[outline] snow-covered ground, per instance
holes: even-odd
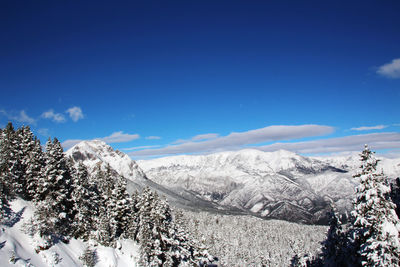
[[[34,209],[31,202],[24,201],[19,198],[11,203],[12,212],[10,220],[6,220],[4,224],[0,225],[0,266],[33,266],[37,267],[58,266],[63,266],[67,267],[74,266],[85,266],[80,258],[88,247],[96,251],[97,259],[96,267],[138,266],[139,250],[137,243],[131,240],[120,240],[116,248],[105,247],[93,242],[84,242],[81,240],[73,239],[67,244],[60,242],[48,249],[37,252],[42,240],[36,236],[32,237],[24,231],[25,227],[24,224],[29,224],[31,216],[33,215]]]

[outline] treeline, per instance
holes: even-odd
[[[400,223],[393,200],[398,201],[399,197],[398,178],[397,185],[390,185],[387,178],[382,171],[377,168],[379,160],[376,159],[373,152],[366,146],[360,155],[361,161],[360,171],[353,177],[359,180],[359,185],[356,189],[356,193],[350,222],[346,224],[341,224],[337,211],[332,206],[330,227],[328,231],[327,239],[323,242],[322,251],[317,257],[309,257],[305,256],[301,257],[297,255],[292,259],[292,266],[349,266],[400,266],[400,241],[399,237]]]
[[[0,221],[5,221],[10,213],[9,202],[18,197],[33,203],[36,209],[29,225],[26,230],[31,236],[39,235],[44,241],[43,245],[37,248],[37,252],[49,248],[57,242],[68,242],[70,238],[79,238],[85,240],[95,240],[99,243],[106,246],[115,246],[118,238],[133,239],[140,243],[142,264],[149,266],[199,266],[212,260],[206,249],[191,239],[182,226],[176,223],[172,215],[171,209],[166,201],[147,188],[143,192],[129,195],[126,189],[126,179],[119,176],[114,179],[109,167],[102,169],[100,165],[94,175],[90,175],[85,166],[80,164],[75,168],[70,160],[64,155],[62,146],[56,138],[48,140],[43,151],[39,140],[32,132],[28,126],[23,126],[15,130],[10,122],[4,129],[0,129]]]

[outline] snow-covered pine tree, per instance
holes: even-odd
[[[391,185],[391,193],[390,195],[393,202],[396,206],[396,213],[399,218],[400,214],[400,179],[398,176],[393,182]]]
[[[26,180],[26,196],[28,200],[38,201],[40,199],[36,199],[37,193],[37,189],[39,184],[42,180],[43,169],[45,165],[44,153],[43,153],[39,139],[35,138],[33,150],[29,154],[26,160],[27,167],[25,172]]]
[[[141,260],[144,265],[151,266],[200,266],[212,260],[212,256],[207,251],[204,247],[197,246],[195,242],[189,238],[184,229],[174,223],[171,210],[167,202],[159,197],[156,192],[152,192],[149,188],[145,188],[139,198],[137,205],[139,209],[138,214],[138,229],[137,240],[141,246],[142,256]]]
[[[346,262],[347,260],[345,256],[347,244],[347,239],[346,234],[343,229],[340,221],[338,213],[335,206],[331,203],[330,220],[330,227],[328,231],[327,238],[323,243],[322,252],[319,258],[316,260],[314,262],[323,266],[329,267],[342,266],[346,266]]]
[[[9,194],[8,180],[7,179],[6,171],[8,171],[5,164],[5,154],[6,156],[4,144],[3,138],[4,140],[3,134],[4,130],[0,129],[0,224],[6,216],[7,212],[9,209],[9,202],[8,202],[10,197]]]
[[[155,243],[153,236],[153,222],[151,217],[154,199],[154,196],[147,186],[142,192],[140,196],[138,201],[137,206],[139,210],[138,215],[138,232],[136,238],[140,245],[141,249],[141,258],[142,264],[150,266],[161,266],[163,260],[156,257],[160,254],[159,247],[159,242]]]
[[[170,246],[168,254],[171,259],[176,263],[184,265],[195,266],[204,265],[214,260],[214,257],[210,254],[208,252],[205,246],[192,238],[189,234],[185,227],[185,223],[182,218],[182,214],[178,211],[179,212],[175,212],[175,219],[170,223],[171,225],[169,226]],[[167,204],[169,203],[163,201]]]
[[[119,237],[128,229],[129,223],[129,219],[131,210],[130,205],[130,197],[126,189],[126,179],[118,175],[114,180],[114,187],[113,187],[109,205],[110,211],[110,215],[112,219],[112,223],[114,224],[116,229],[115,238]]]
[[[137,235],[138,231],[138,224],[139,216],[138,214],[139,210],[138,203],[139,199],[139,195],[138,191],[135,191],[130,197],[130,207],[128,220],[128,224],[123,234],[124,238],[136,240]]]
[[[23,198],[27,200],[33,200],[37,193],[36,189],[42,173],[42,169],[44,168],[44,157],[40,142],[34,135],[31,131],[29,126],[27,126],[22,128],[21,143],[21,147],[23,152],[22,157],[22,161],[24,172],[25,187],[24,189]]]
[[[43,171],[42,178],[38,185],[40,199],[35,214],[35,219],[37,222],[39,233],[49,241],[51,241],[54,237],[59,238],[69,238],[71,232],[73,205],[71,198],[72,185],[71,180],[71,171],[67,160],[64,156],[62,147],[59,141],[55,137],[53,142],[49,139],[46,145],[45,162],[45,167]]]
[[[12,199],[18,191],[19,194],[22,190],[22,184],[21,179],[23,174],[21,160],[20,155],[19,142],[16,135],[14,128],[11,122],[9,122],[6,127],[1,133],[0,148],[0,180],[4,183],[3,194]]]
[[[355,218],[354,226],[355,228],[355,240],[361,260],[363,266],[400,266],[400,243],[399,239],[400,223],[395,211],[395,206],[389,198],[390,189],[383,173],[377,170],[378,161],[375,157],[373,152],[366,145],[361,154],[361,171],[353,177],[358,177],[360,183],[356,190],[356,197],[352,214]]]
[[[50,155],[49,150],[50,152],[53,148],[53,144],[51,138],[49,138],[46,143],[45,147],[46,151],[43,155],[44,161],[44,166],[41,171],[41,174],[37,177],[36,190],[36,194],[35,192],[34,198],[36,201],[40,201],[44,200],[47,195],[52,189],[53,185],[49,184],[49,167],[47,166],[50,161]],[[55,169],[54,172],[56,172]],[[54,165],[53,168],[54,170]]]
[[[97,181],[98,185],[100,199],[99,200],[99,211],[97,218],[95,218],[95,225],[97,225],[96,230],[93,237],[99,242],[103,245],[108,246],[115,246],[116,231],[117,227],[115,221],[111,213],[114,203],[112,200],[112,194],[114,186],[114,183],[112,178],[111,169],[109,165],[106,166],[106,172],[102,171],[100,164],[96,170],[95,179]]]
[[[14,133],[12,140],[12,144],[13,154],[14,154],[13,159],[10,163],[10,172],[13,178],[13,187],[15,194],[22,198],[25,198],[26,187],[25,172],[25,164],[23,163],[25,151],[24,150],[25,148],[22,143],[24,126],[17,129]]]
[[[87,241],[90,238],[91,234],[95,227],[95,219],[98,215],[99,204],[98,197],[98,193],[97,188],[93,188],[93,186],[90,181],[91,181],[87,168],[80,162],[73,176],[73,186],[72,199],[74,203],[74,228],[74,235],[77,239],[79,237]]]

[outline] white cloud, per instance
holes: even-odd
[[[218,151],[238,149],[245,145],[284,140],[292,140],[306,137],[326,135],[333,132],[333,128],[329,126],[313,125],[287,126],[288,125],[277,125],[238,133],[234,132],[226,136],[218,137],[214,139],[197,142],[190,141],[180,144],[167,146],[163,148],[155,149],[146,149],[129,153],[130,156],[151,156],[190,153],[213,152]]]
[[[124,133],[122,131],[116,132],[113,133],[109,136],[101,138],[95,138],[101,140],[107,143],[117,143],[128,142],[137,139],[138,139],[141,137],[137,134],[128,134]]]
[[[378,125],[376,126],[366,126],[351,128],[351,130],[360,131],[375,130],[379,130],[389,127],[386,125]]]
[[[357,135],[335,138],[323,139],[303,142],[289,143],[276,143],[269,145],[253,148],[265,151],[275,151],[281,149],[292,151],[297,153],[306,154],[331,153],[354,151],[361,151],[366,143],[374,150],[400,148],[400,133],[392,132],[386,133],[375,133],[371,134]]]
[[[139,146],[128,148],[124,148],[120,150],[128,151],[133,150],[146,149],[160,147],[159,145],[149,145],[147,146]]]
[[[59,113],[55,113],[53,109],[50,109],[42,114],[41,117],[46,119],[50,119],[58,123],[61,123],[66,121],[65,116]]]
[[[128,134],[124,133],[121,131],[118,132],[114,132],[109,136],[98,138],[93,138],[94,141],[94,139],[98,140],[101,140],[107,143],[119,143],[128,142],[139,138],[141,137],[137,134]],[[64,149],[68,149],[78,143],[86,140],[80,139],[71,139],[63,142],[62,145]]]
[[[33,124],[34,125],[36,124],[36,120],[26,114],[25,110],[21,110],[21,111],[15,114],[14,113],[10,113],[4,110],[0,110],[0,113],[7,117],[10,120],[15,121],[21,123]]]
[[[213,133],[210,133],[206,134],[202,134],[191,137],[193,138],[187,139],[179,139],[173,142],[172,144],[181,144],[190,142],[195,141],[202,141],[211,139],[215,139],[215,138],[219,137],[219,134]]]
[[[377,73],[385,77],[396,79],[396,78],[400,78],[400,58],[396,59],[393,59],[392,62],[388,63],[383,65],[378,68]]]
[[[149,137],[145,137],[145,139],[150,140],[158,140],[162,138],[158,136],[147,136]]]
[[[203,134],[197,135],[191,138],[192,141],[198,141],[205,140],[214,139],[220,136],[219,135],[219,134],[214,133],[211,133],[207,134]]]
[[[84,116],[80,107],[75,106],[73,107],[72,107],[65,111],[69,114],[69,115],[71,119],[75,122],[76,122],[80,119],[83,119],[84,117]]]
[[[71,140],[67,140],[63,142],[62,141],[62,146],[64,149],[65,150],[66,150],[83,141],[85,140],[79,139],[69,139]]]

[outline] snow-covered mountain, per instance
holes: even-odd
[[[176,192],[169,189],[148,179],[146,175],[136,162],[127,155],[117,150],[115,150],[104,142],[100,140],[94,140],[90,141],[83,141],[74,146],[64,153],[73,161],[75,165],[80,163],[84,164],[88,169],[89,173],[95,174],[99,167],[103,170],[105,170],[107,165],[109,166],[113,175],[118,175],[126,178],[128,192],[132,193],[136,190],[140,191],[143,187],[148,187],[166,197],[171,204],[183,208],[187,209],[218,210],[220,206],[212,202],[205,200],[190,192]]]
[[[138,165],[143,169],[149,179],[174,191],[187,191],[192,192],[200,197],[218,204],[239,209],[264,218],[275,218],[308,223],[324,222],[329,200],[334,200],[341,210],[350,209],[350,201],[356,181],[346,171],[332,166],[320,160],[301,156],[291,152],[282,150],[274,152],[262,152],[258,150],[247,149],[239,151],[196,156],[176,156],[144,161],[138,161]]]
[[[73,159],[75,163],[82,162],[92,173],[99,165],[103,167],[107,164],[120,175],[134,182],[139,182],[147,179],[145,174],[133,160],[127,155],[117,150],[115,152],[112,147],[108,145],[104,142],[100,140],[93,140],[91,141],[83,141],[74,146],[68,150],[65,154]]]
[[[332,200],[342,212],[351,210],[354,191],[357,181],[351,177],[359,166],[359,158],[358,154],[343,157],[319,158],[305,157],[288,151],[262,152],[258,150],[249,149],[231,152],[224,152],[207,155],[192,155],[176,156],[136,162],[120,151],[115,151],[107,144],[98,140],[81,142],[66,152],[76,164],[80,161],[87,166],[91,172],[95,171],[98,164],[104,168],[108,164],[114,173],[125,177],[128,182],[128,188],[130,192],[147,186],[165,196],[171,204],[183,208],[194,210],[198,209],[226,213],[250,214],[265,218],[273,218],[306,223],[321,223],[326,222],[326,210]],[[382,159],[379,166],[384,169],[386,174],[394,178],[400,175],[400,159]]]

